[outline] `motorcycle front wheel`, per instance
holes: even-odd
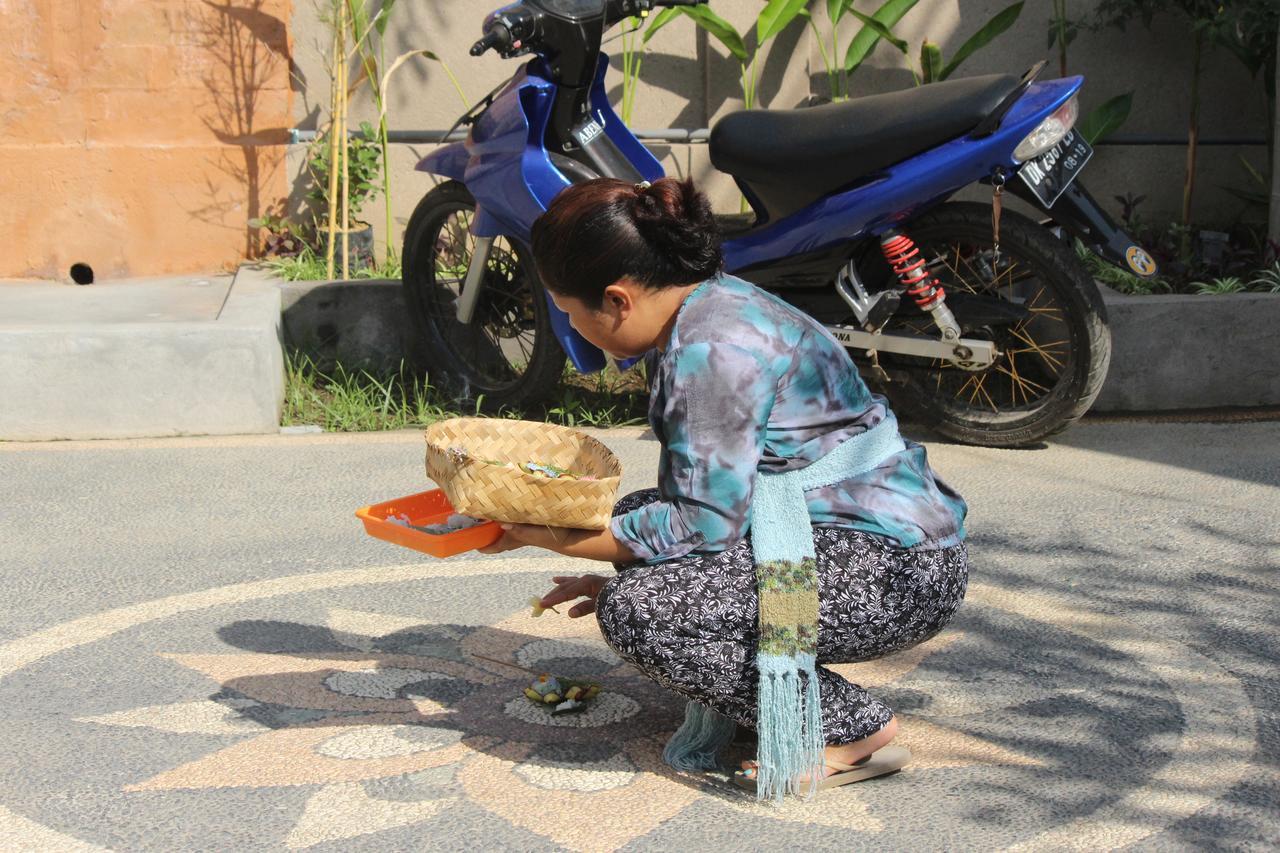
[[[1000,354],[985,370],[967,370],[941,360],[885,354],[880,359],[890,378],[889,396],[943,435],[967,444],[1013,447],[1035,444],[1060,432],[1083,416],[1101,390],[1110,363],[1111,341],[1102,297],[1093,279],[1069,247],[1028,218],[1011,211],[1003,213],[998,257],[994,245],[990,206],[960,202],[944,204],[904,228],[947,293],[968,293],[1003,300],[1021,308],[1025,316],[1017,322],[988,326],[962,324],[962,337],[994,341]],[[891,324],[889,330],[937,337],[931,317],[911,306]]]
[[[526,248],[507,237],[496,237],[479,282],[480,291],[471,322],[464,324],[457,319],[457,303],[462,294],[477,242],[472,230],[476,202],[463,184],[451,180],[434,188],[421,199],[407,225],[402,255],[404,296],[413,324],[421,336],[429,359],[428,377],[433,383],[442,384],[491,411],[537,404],[549,399],[560,382],[565,362],[564,353],[553,334],[546,297]]]

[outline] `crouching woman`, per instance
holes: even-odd
[[[615,564],[616,574],[555,578],[556,587],[541,600],[548,606],[580,598],[568,615],[579,617],[595,611],[605,639],[618,654],[656,681],[690,700],[684,724],[665,749],[668,762],[682,770],[710,769],[739,724],[758,731],[758,760],[745,763],[734,779],[763,798],[780,799],[788,789],[803,794],[892,772],[910,760],[906,749],[890,745],[898,729],[893,712],[883,701],[823,665],[871,660],[928,640],[948,623],[963,598],[967,580],[963,500],[930,471],[924,447],[903,439],[886,400],[869,392],[844,348],[815,320],[749,283],[724,274],[717,232],[708,202],[690,183],[664,179],[651,185],[601,179],[567,188],[535,224],[531,238],[535,263],[548,293],[586,339],[620,359],[644,355],[652,383],[649,421],[661,447],[658,486],[620,500],[610,530],[556,531],[513,524],[489,552],[530,545]]]

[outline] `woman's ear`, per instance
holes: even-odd
[[[619,319],[624,319],[631,314],[635,307],[634,297],[629,288],[622,284],[617,283],[607,286],[602,295],[602,307],[609,313],[614,315]]]

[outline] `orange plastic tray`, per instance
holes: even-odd
[[[438,557],[446,557],[483,547],[496,541],[502,536],[502,528],[495,522],[489,522],[452,533],[440,535],[427,534],[386,520],[390,516],[407,515],[412,525],[423,526],[445,522],[454,510],[442,490],[433,490],[363,507],[355,513],[361,519],[368,535]]]

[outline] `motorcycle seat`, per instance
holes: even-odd
[[[781,217],[866,176],[975,129],[1021,82],[1018,76],[1004,74],[950,80],[889,93],[861,97],[842,102],[795,110],[746,110],[728,114],[716,122],[710,133],[709,154],[713,165],[753,191],[765,203],[770,220]]]

